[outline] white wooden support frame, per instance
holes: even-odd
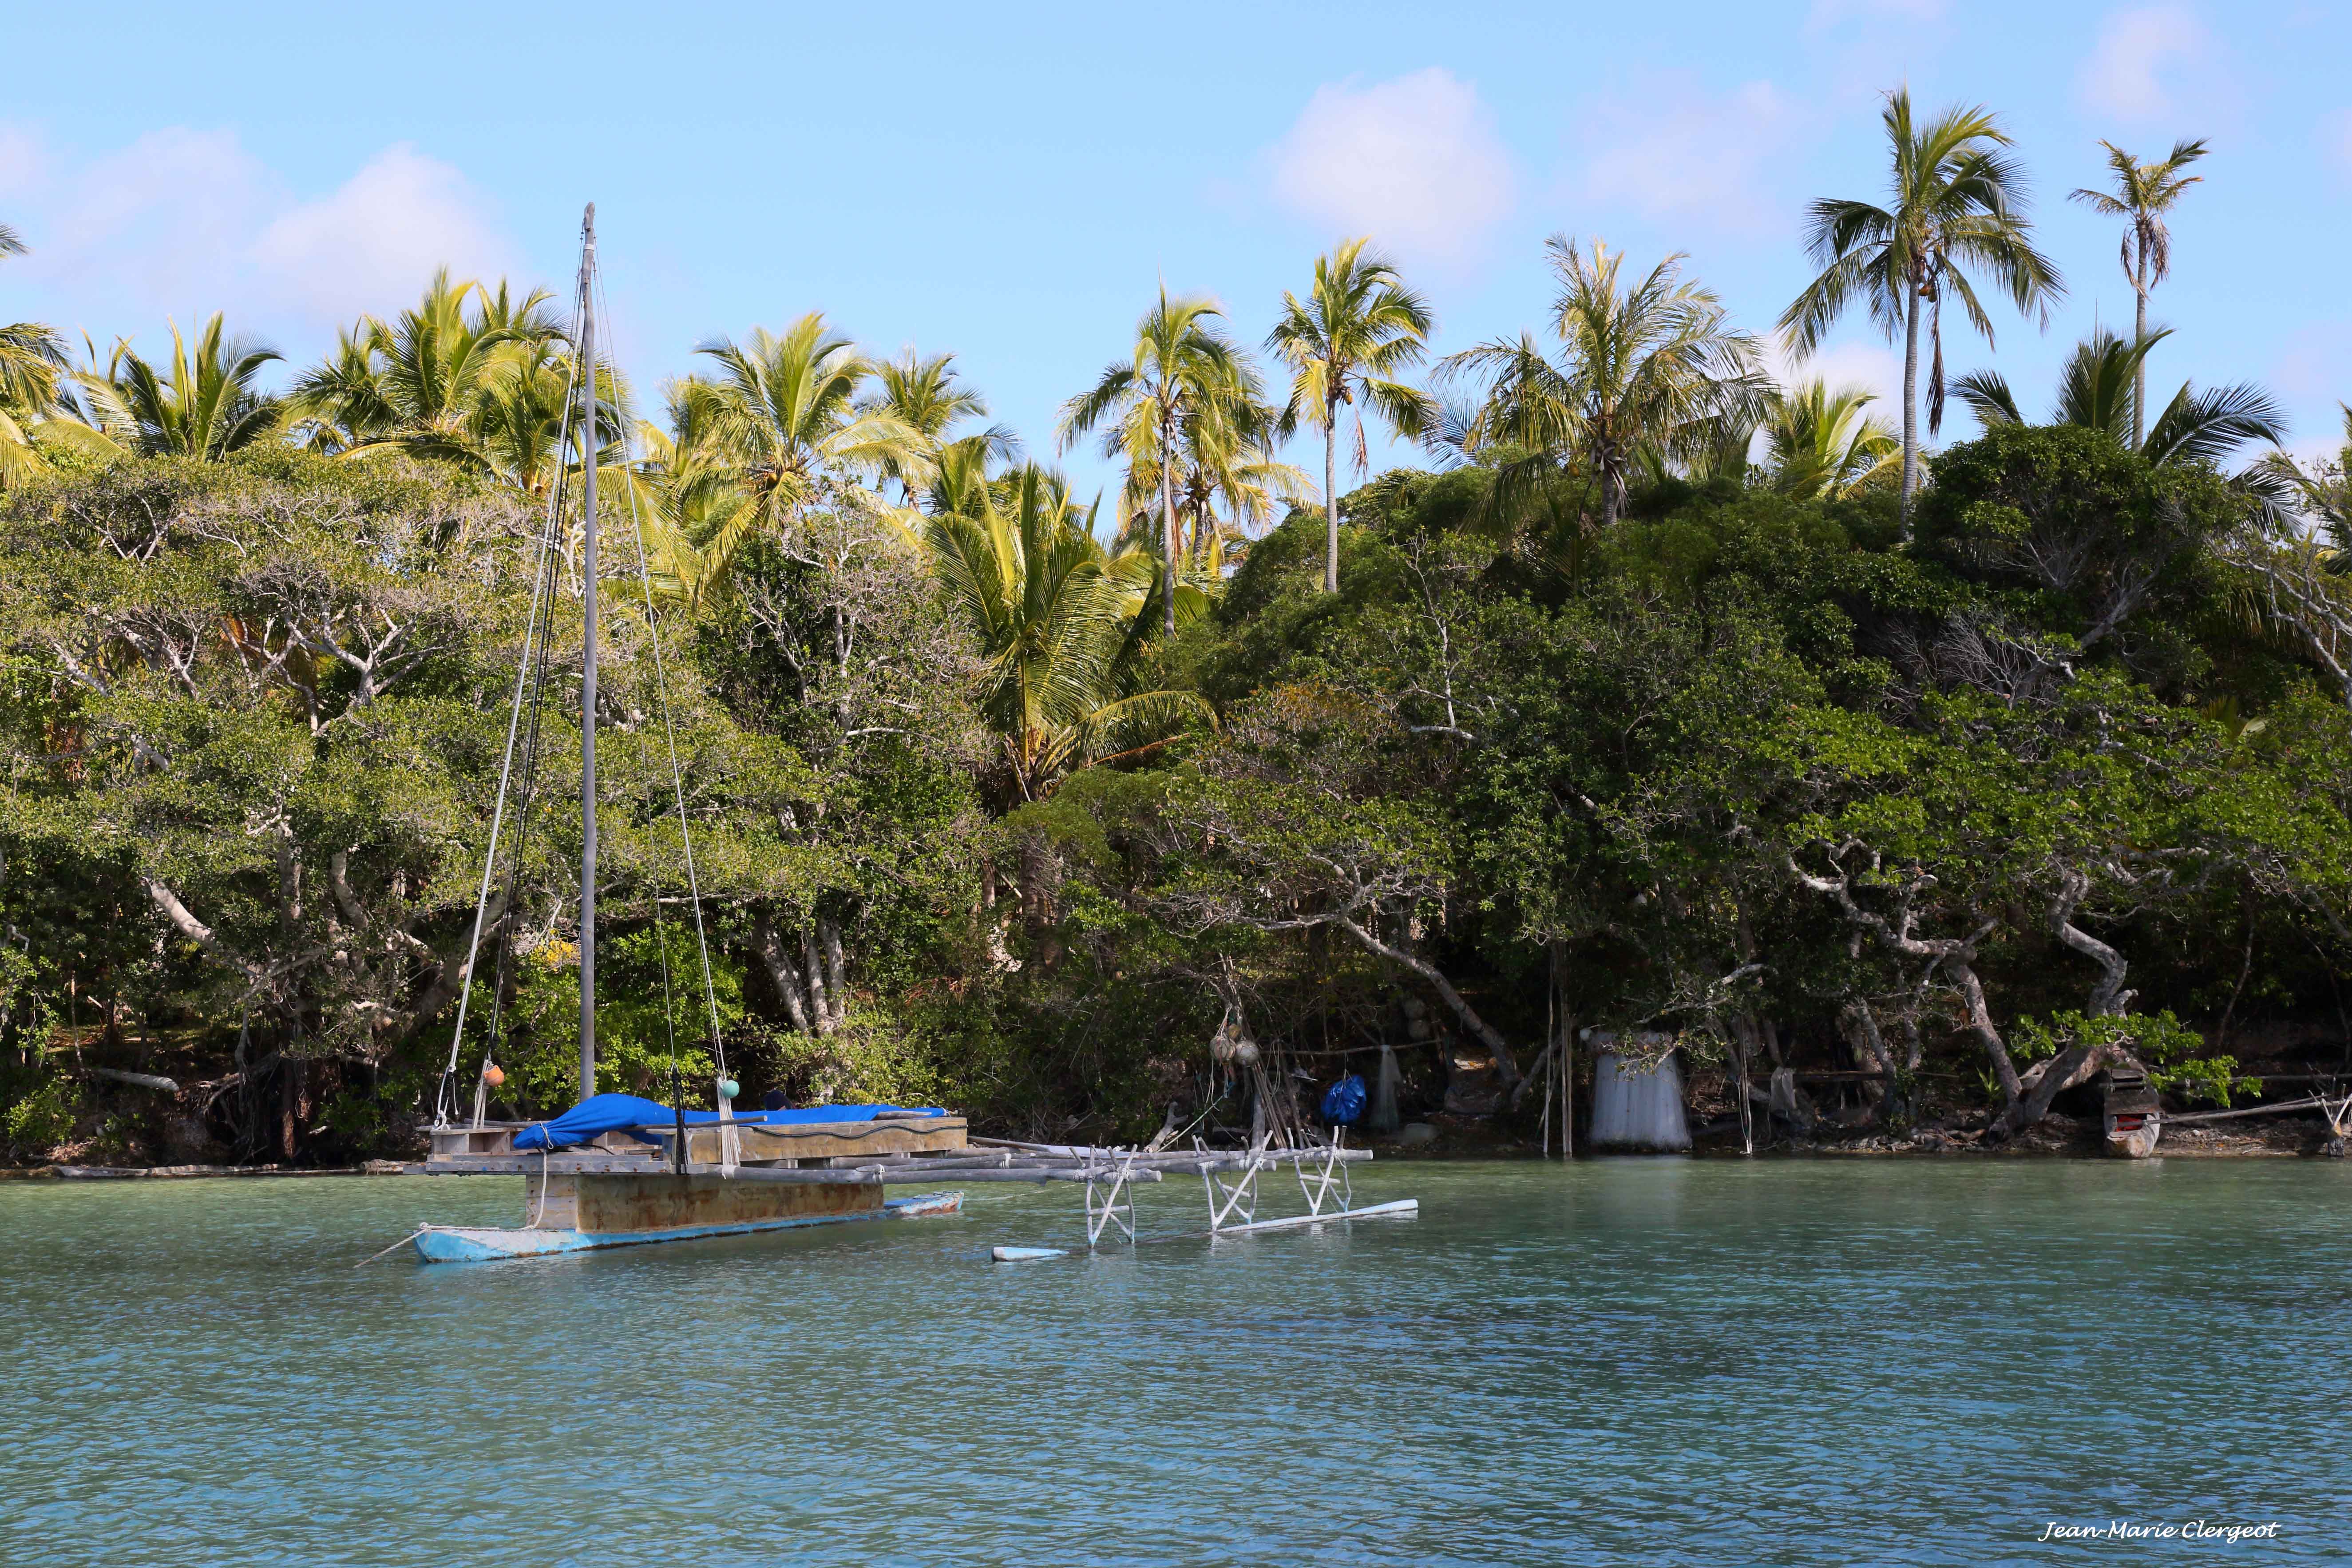
[[[1229,1183],[1204,1161],[1202,1170],[1210,1214],[1210,1230],[1213,1236],[1232,1226],[1251,1224],[1255,1219],[1257,1175],[1273,1162],[1264,1158],[1263,1144],[1254,1145],[1241,1166],[1240,1180]],[[1206,1148],[1196,1139],[1196,1147]]]
[[[1294,1170],[1307,1205],[1307,1217],[1320,1217],[1334,1186],[1339,1187],[1340,1195],[1337,1209],[1343,1213],[1352,1209],[1352,1188],[1347,1163],[1340,1152],[1341,1131],[1335,1129],[1333,1141],[1326,1149],[1319,1167],[1311,1173],[1306,1158],[1294,1159]]]
[[[1088,1247],[1097,1247],[1105,1232],[1115,1223],[1129,1245],[1135,1242],[1132,1194],[1129,1188],[1133,1173],[1133,1157],[1129,1155],[1114,1169],[1106,1170],[1091,1167],[1087,1171],[1086,1206]],[[1108,1190],[1097,1196],[1097,1178],[1108,1175]]]

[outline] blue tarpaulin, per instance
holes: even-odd
[[[512,1143],[517,1152],[565,1148],[586,1142],[609,1132],[649,1126],[668,1127],[676,1125],[676,1114],[669,1106],[634,1095],[607,1093],[593,1096],[551,1121],[534,1123],[517,1133]],[[908,1108],[874,1104],[812,1107],[768,1111],[761,1110],[736,1111],[732,1119],[737,1125],[782,1125],[872,1121],[885,1111],[928,1116],[947,1114],[940,1108]],[[688,1110],[683,1118],[688,1126],[714,1124],[720,1120],[715,1111]],[[632,1130],[632,1135],[648,1143],[660,1141]]]
[[[1353,1125],[1362,1114],[1367,1100],[1366,1085],[1360,1075],[1349,1073],[1330,1087],[1323,1099],[1321,1108],[1324,1120],[1330,1124],[1340,1126]]]

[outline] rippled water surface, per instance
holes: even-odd
[[[961,1220],[878,1224],[487,1266],[352,1265],[421,1221],[511,1223],[519,1180],[366,1179],[0,1185],[0,1561],[33,1563],[1464,1563],[2351,1561],[2352,1169],[2336,1162],[1596,1162],[1576,1167],[1379,1165],[1358,1183],[1359,1201],[1419,1195],[1420,1219],[1210,1242],[1177,1236],[1201,1223],[1197,1182],[1144,1189],[1146,1247],[1041,1264],[992,1266],[991,1245],[1069,1240],[1077,1192],[977,1186]],[[2279,1525],[2276,1541],[2037,1543],[2046,1522],[2183,1521]]]

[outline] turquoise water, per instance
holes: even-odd
[[[1421,1218],[992,1267],[987,1247],[1070,1239],[1078,1192],[976,1186],[962,1220],[897,1222],[492,1266],[352,1265],[420,1221],[510,1223],[520,1181],[373,1179],[0,1185],[0,1561],[39,1564],[1061,1563],[1940,1563],[2351,1559],[2352,1166],[2334,1162],[2016,1162],[1601,1161],[1574,1167],[1380,1165],[1357,1183],[1359,1201],[1419,1195]],[[2277,1540],[2036,1542],[2048,1522],[2175,1524],[2278,1524]],[[1143,1190],[1146,1234],[1199,1226],[1197,1182]]]

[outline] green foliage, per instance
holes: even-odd
[[[674,920],[659,929],[641,925],[603,937],[598,945],[597,1089],[667,1099],[674,1066],[691,1100],[706,1100],[714,1075],[709,1008],[692,929]],[[520,963],[514,999],[504,1019],[506,1039],[499,1054],[509,1078],[504,1094],[526,1116],[543,1117],[560,1112],[578,1097],[580,975],[577,944],[558,942],[537,948]],[[720,1033],[733,1053],[747,1024],[744,966],[723,950],[713,954],[711,979]]]
[[[2149,1015],[2089,1016],[2069,1009],[2041,1018],[2021,1016],[2012,1026],[2011,1044],[2020,1057],[2028,1062],[2044,1059],[2075,1047],[2119,1047],[2130,1050],[2149,1067],[2149,1083],[2155,1089],[2229,1106],[2232,1092],[2260,1092],[2260,1080],[2238,1077],[2238,1058],[2226,1054],[2208,1054],[2204,1036],[2180,1022],[2169,1010]]]
[[[1450,466],[1381,475],[1320,509],[1269,446],[1283,421],[1209,301],[1165,297],[1063,425],[1124,460],[1129,491],[1103,520],[1015,449],[940,354],[877,366],[812,313],[782,334],[715,340],[639,450],[621,450],[622,387],[601,370],[597,450],[557,437],[565,347],[541,305],[441,279],[415,311],[360,327],[299,388],[299,444],[245,437],[253,364],[204,340],[112,426],[145,457],[67,441],[29,409],[20,341],[0,549],[0,1048],[46,1061],[60,998],[108,1010],[83,1048],[279,1064],[215,1113],[251,1119],[284,1089],[336,1157],[397,1149],[438,1088],[501,759],[542,498],[587,460],[649,528],[660,625],[614,593],[603,644],[600,1085],[700,1100],[714,1068],[669,763],[673,724],[727,1062],[752,1092],[956,1104],[1003,1131],[1148,1137],[1171,1102],[1227,1131],[1371,1042],[1400,1047],[1415,1111],[1433,1110],[1465,1050],[1524,1068],[1564,1020],[1675,1037],[1708,1073],[1762,1058],[1884,1068],[1893,1122],[1929,1121],[1979,1063],[2007,1115],[2021,1064],[2076,1045],[2128,1045],[2173,1094],[2226,1100],[2241,1080],[2199,1034],[2283,1021],[2329,1029],[2352,928],[2352,728],[2327,638],[2249,611],[2244,544],[2263,506],[2300,494],[2325,515],[2326,475],[2221,476],[2210,464],[2261,410],[2217,394],[2165,414],[2136,450],[2140,346],[2084,358],[2061,426],[2005,419],[1937,457],[1906,542],[1893,439],[1855,394],[1816,384],[1768,395],[1750,341],[1671,258],[1645,275],[1559,243],[1558,354],[1508,340],[1473,352],[1485,402],[1444,417],[1393,374],[1420,351],[1426,310],[1357,245],[1336,253],[1276,336],[1337,489],[1339,429],[1365,401]],[[1894,203],[1822,205],[1821,277],[1790,317],[1803,336],[1856,303],[1934,345],[1939,300],[1982,325],[1976,279],[2031,307],[2056,282],[2027,242],[1999,128],[1976,110],[1918,125],[1889,103]],[[576,1071],[577,715],[562,712],[579,589],[562,581],[528,842],[475,975],[458,1081],[497,1040],[501,1110],[545,1116],[571,1101]],[[70,1091],[19,1065],[10,1131],[51,1129]],[[1234,528],[1281,500],[1294,506],[1225,575]],[[1221,1027],[1260,1043],[1262,1081],[1205,1049]]]
[[[30,1091],[7,1107],[1,1127],[11,1150],[37,1154],[70,1138],[80,1109],[75,1084],[61,1075],[43,1079]]]

